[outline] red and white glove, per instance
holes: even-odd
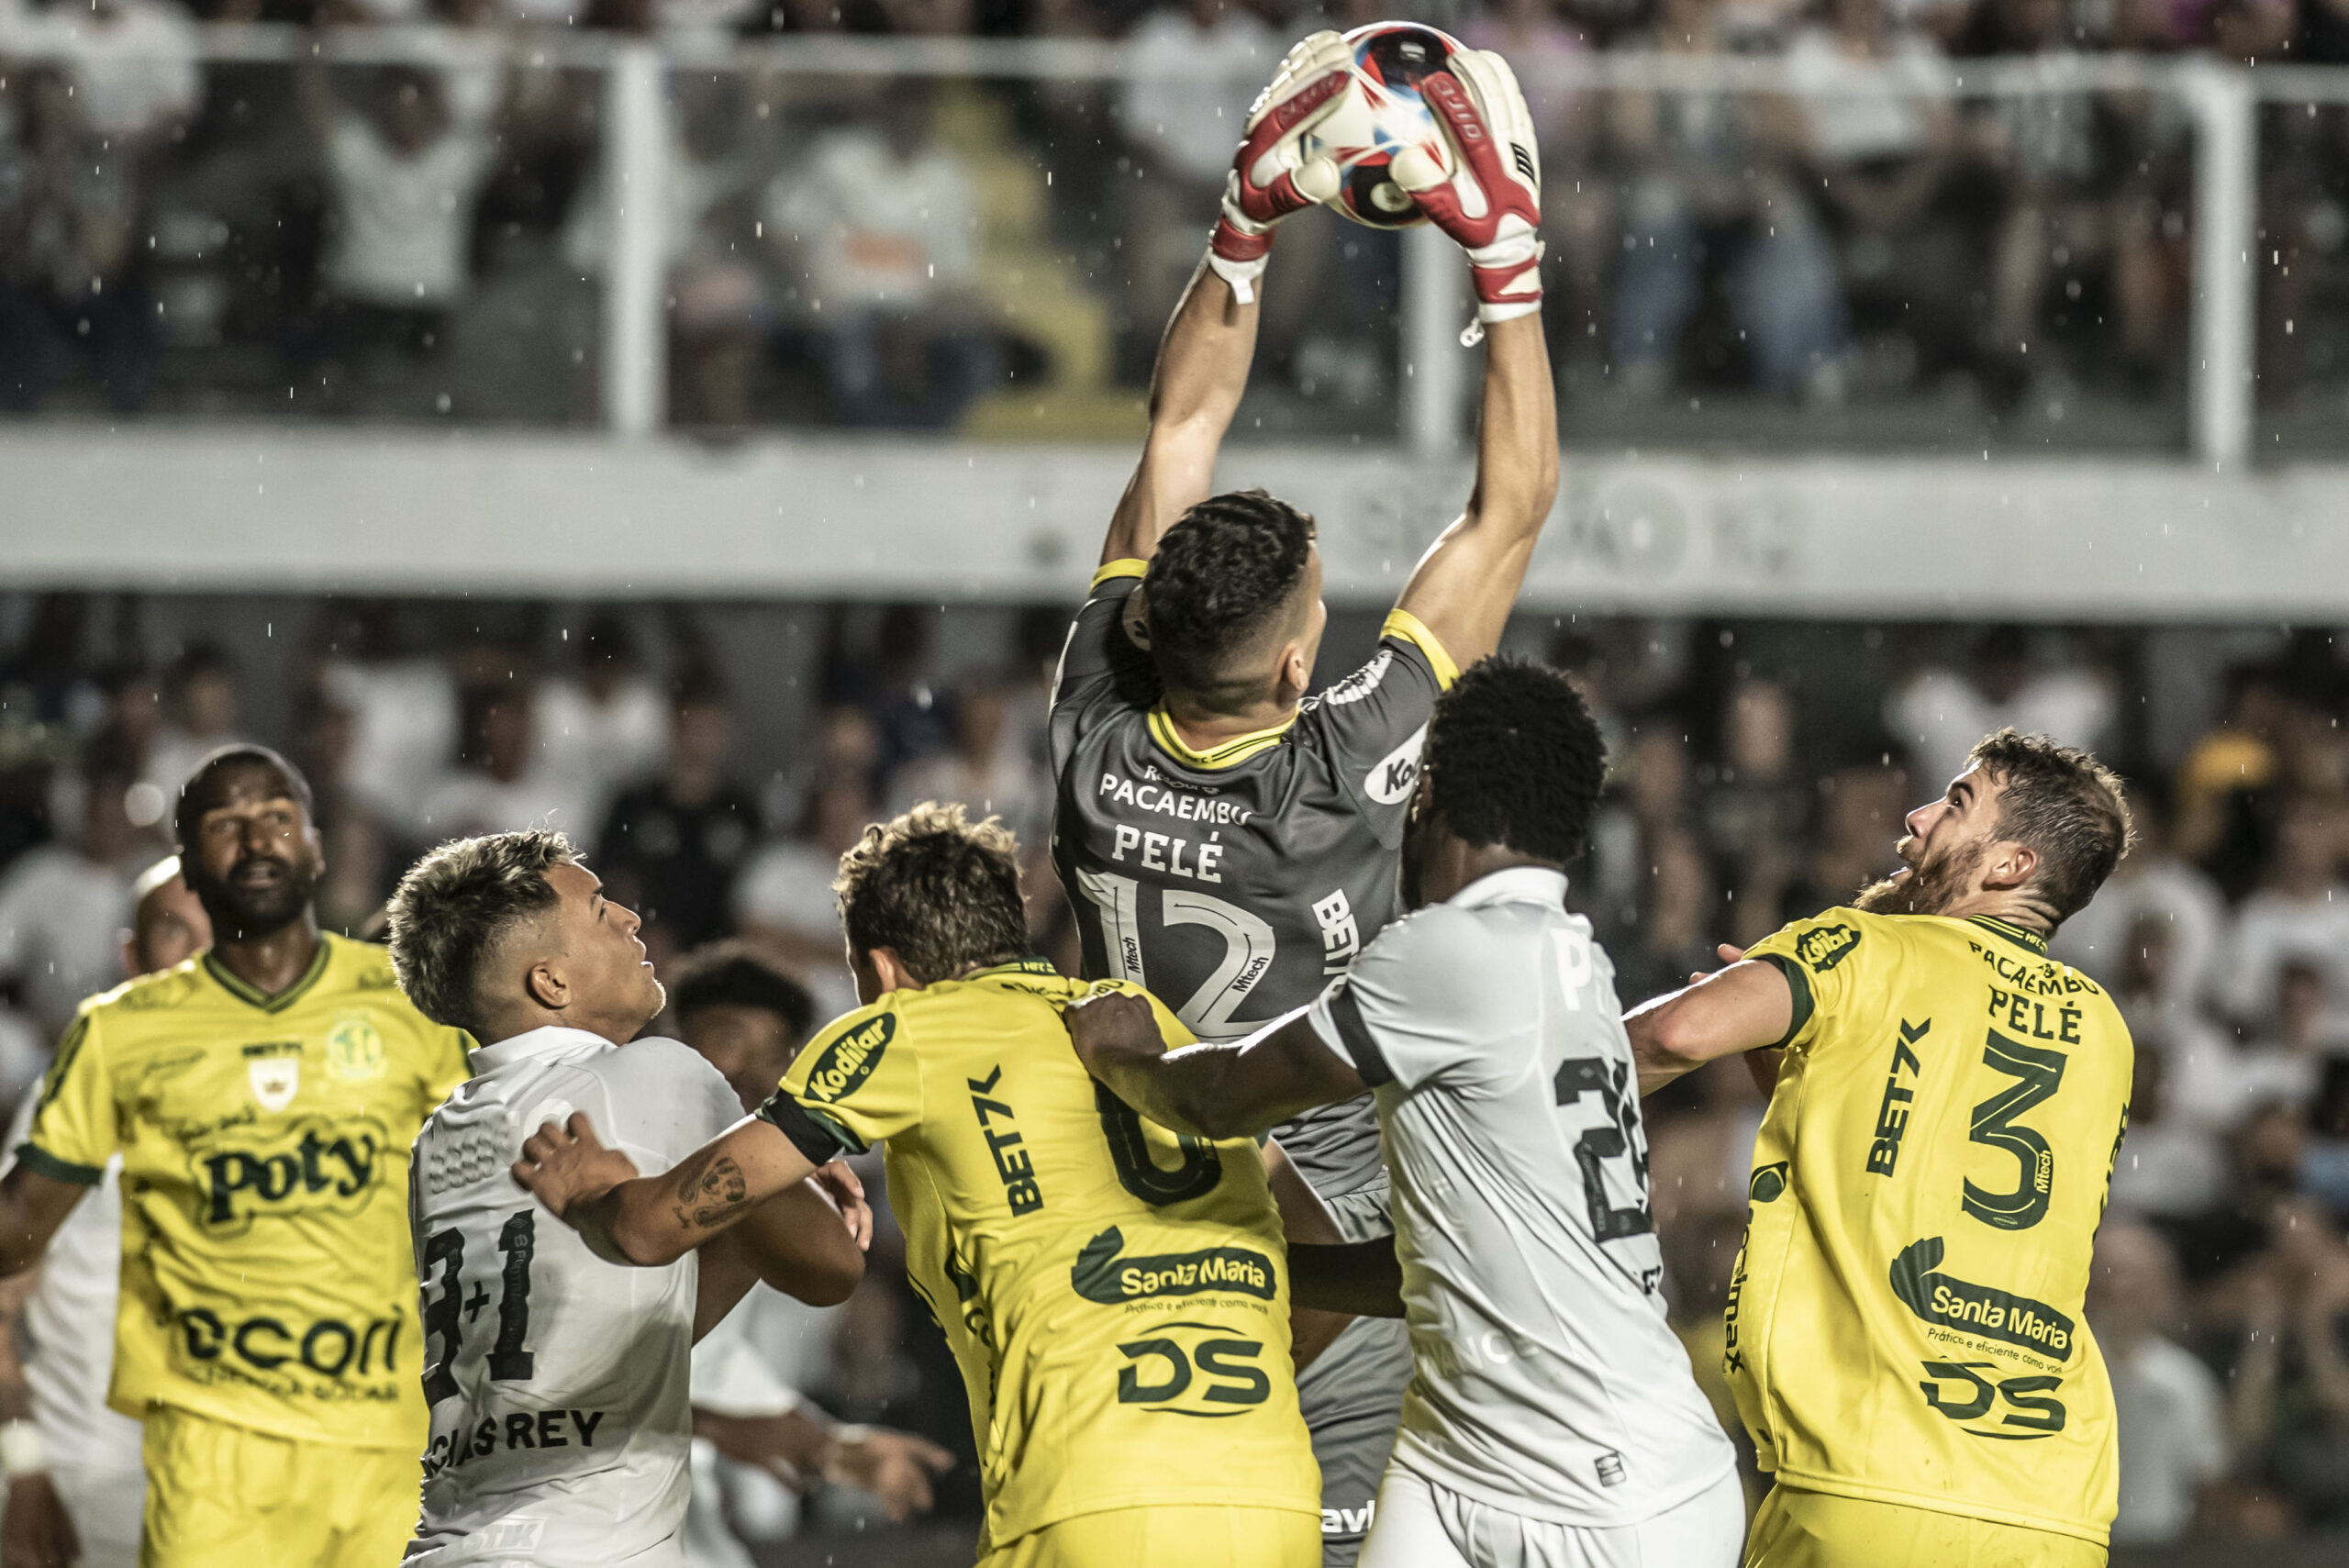
[[[1227,184],[1208,258],[1209,267],[1229,283],[1239,304],[1252,302],[1255,283],[1264,270],[1276,222],[1335,194],[1340,178],[1333,161],[1304,158],[1300,143],[1305,133],[1332,111],[1351,81],[1352,51],[1337,32],[1326,30],[1309,35],[1288,50],[1274,78],[1252,105]]]
[[[1437,117],[1453,152],[1453,171],[1448,178],[1427,155],[1411,149],[1395,160],[1391,172],[1431,221],[1465,250],[1479,301],[1478,321],[1489,323],[1534,313],[1542,304],[1540,157],[1529,109],[1512,72],[1499,54],[1463,49],[1451,55],[1442,69],[1421,79],[1420,95]]]

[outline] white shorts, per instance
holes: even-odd
[[[52,1467],[50,1477],[83,1548],[75,1568],[137,1568],[141,1539],[145,1479],[143,1469],[128,1470],[60,1464]]]
[[[1397,1464],[1389,1466],[1378,1494],[1375,1522],[1360,1561],[1360,1568],[1738,1568],[1747,1523],[1742,1489],[1734,1471],[1682,1505],[1636,1525],[1607,1529],[1576,1528],[1518,1515],[1442,1488]]]

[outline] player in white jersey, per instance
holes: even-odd
[[[1416,910],[1373,940],[1340,986],[1242,1042],[1166,1051],[1149,1009],[1103,996],[1068,1015],[1077,1053],[1109,1091],[1166,1128],[1215,1138],[1261,1130],[1310,1106],[1375,1091],[1394,1198],[1395,1240],[1291,1251],[1300,1305],[1407,1318],[1416,1365],[1363,1561],[1364,1568],[1723,1568],[1737,1562],[1745,1519],[1731,1450],[1664,1318],[1659,1249],[1650,1218],[1637,1079],[1608,959],[1584,918],[1565,912],[1564,864],[1582,848],[1603,779],[1603,748],[1586,707],[1558,673],[1497,658],[1472,668],[1435,705],[1404,848],[1405,896]]]
[[[820,1192],[805,1183],[762,1205],[742,1246],[653,1271],[605,1263],[514,1182],[510,1168],[529,1129],[583,1110],[644,1171],[662,1171],[743,1118],[726,1078],[681,1042],[634,1038],[664,1004],[630,912],[607,901],[559,833],[497,834],[443,846],[406,873],[391,905],[391,953],[403,989],[426,1015],[473,1035],[473,1077],[425,1123],[412,1164],[410,1207],[423,1297],[423,1380],[433,1425],[424,1461],[423,1518],[406,1560],[417,1568],[505,1562],[543,1568],[679,1568],[690,1481],[690,1354],[695,1339],[725,1316],[756,1277],[819,1306],[844,1299],[863,1274],[859,1240]]]
[[[28,1414],[0,1427],[0,1461],[9,1478],[5,1523],[0,1525],[0,1559],[10,1564],[74,1563],[77,1568],[134,1568],[139,1558],[144,1484],[140,1423],[107,1407],[119,1289],[122,1210],[118,1156],[109,1161],[98,1187],[62,1222],[38,1267],[0,1287],[22,1310],[21,1336],[0,1331],[0,1360],[13,1360],[22,1340],[21,1381]],[[136,976],[172,968],[210,944],[211,928],[204,908],[182,879],[173,855],[150,868],[133,884],[130,933],[123,947],[126,973]],[[3,1172],[28,1134],[39,1096],[28,1095],[7,1133]]]

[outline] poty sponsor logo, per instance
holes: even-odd
[[[895,1029],[895,1014],[884,1013],[824,1046],[807,1079],[802,1098],[819,1102],[837,1103],[863,1084],[877,1067]]]

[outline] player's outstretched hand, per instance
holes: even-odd
[[[512,1166],[513,1178],[561,1219],[575,1204],[599,1197],[615,1186],[638,1175],[636,1166],[623,1152],[602,1146],[585,1112],[574,1112],[563,1127],[548,1121],[523,1142],[520,1158]]]
[[[902,1522],[915,1514],[929,1512],[934,1502],[930,1478],[952,1470],[954,1461],[951,1452],[921,1437],[890,1429],[846,1426],[835,1429],[824,1457],[824,1479],[834,1484],[852,1485],[877,1496],[892,1522]]]
[[[1327,159],[1305,160],[1300,144],[1305,132],[1332,111],[1350,80],[1351,51],[1337,32],[1323,30],[1308,36],[1289,50],[1272,81],[1253,103],[1227,183],[1220,216],[1210,242],[1209,265],[1230,284],[1241,305],[1252,302],[1254,284],[1264,271],[1277,221],[1336,193],[1339,178],[1335,164]]]
[[[875,1220],[858,1174],[842,1160],[835,1159],[817,1168],[811,1178],[836,1207],[860,1251],[869,1251]]]
[[[1447,176],[1428,155],[1413,148],[1397,156],[1390,169],[1397,183],[1411,193],[1422,213],[1466,250],[1479,302],[1479,320],[1492,322],[1532,313],[1541,306],[1541,189],[1539,153],[1530,112],[1511,70],[1498,53],[1463,50],[1420,81],[1421,96],[1435,115],[1453,151],[1453,171]]]
[[[1717,944],[1717,955],[1725,967],[1742,962],[1745,956],[1745,949],[1729,943]],[[1693,984],[1709,977],[1707,973],[1699,971],[1689,973],[1689,984]]]
[[[1097,1078],[1102,1076],[1103,1062],[1120,1058],[1152,1057],[1163,1054],[1165,1048],[1155,1017],[1147,1000],[1128,992],[1108,991],[1067,1007],[1063,1016],[1080,1062]]]
[[[48,1471],[32,1471],[11,1477],[7,1486],[4,1526],[0,1526],[0,1561],[8,1568],[70,1568],[82,1555],[74,1527]]]

